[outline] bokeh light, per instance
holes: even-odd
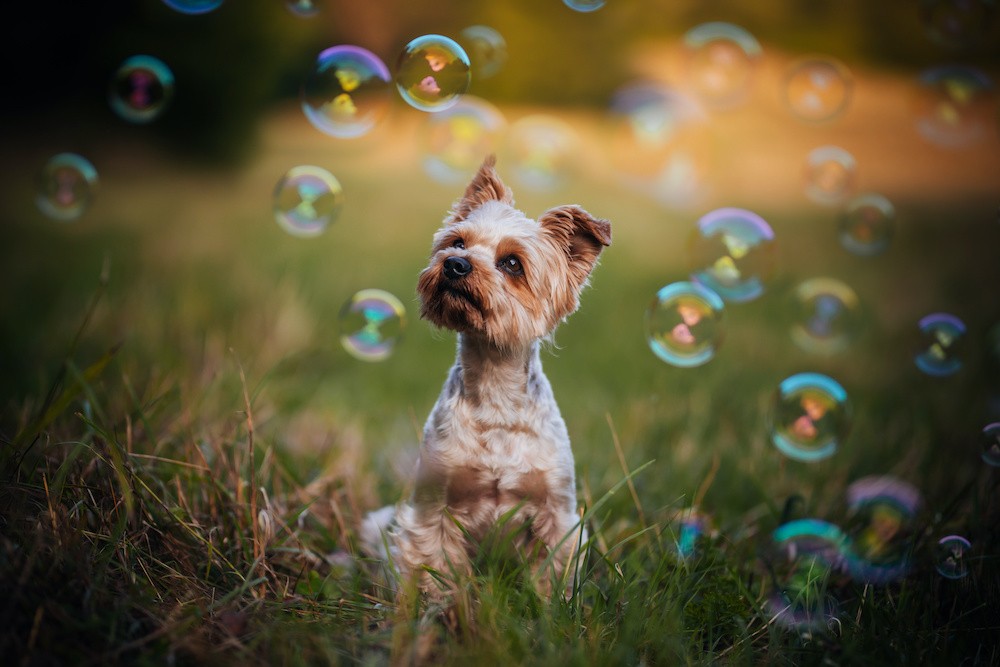
[[[316,59],[302,86],[301,99],[303,112],[312,125],[324,133],[337,138],[354,138],[370,132],[385,115],[391,99],[391,78],[387,67],[376,55],[360,47],[349,45],[337,45],[322,51]]]
[[[917,529],[917,514],[922,502],[919,492],[910,484],[891,476],[869,476],[858,480],[849,485],[846,491],[849,516],[847,532],[851,539],[847,559],[848,569],[854,579],[875,584],[883,584],[904,577],[911,567],[915,536]]]
[[[431,112],[444,110],[455,104],[468,89],[471,79],[471,65],[469,57],[461,46],[450,38],[440,35],[430,34],[416,38],[408,43],[397,59],[395,82],[400,95],[410,105],[419,110]]]
[[[571,127],[558,117],[546,114],[533,114],[519,119],[510,126],[504,146],[508,164],[515,181],[530,190],[541,191],[551,190],[564,184],[573,169],[579,153],[579,139]]]
[[[805,192],[809,199],[818,204],[829,206],[841,204],[853,194],[857,176],[857,166],[854,156],[844,149],[836,146],[821,146],[810,151],[806,158],[805,169]]]
[[[685,368],[703,365],[712,359],[723,339],[725,329],[724,306],[722,299],[709,289],[693,282],[676,282],[661,288],[645,312],[645,330],[648,344],[657,357],[672,365]]]
[[[894,205],[885,196],[875,193],[865,193],[850,200],[840,213],[838,237],[842,246],[849,252],[855,255],[869,257],[881,254],[887,250],[894,234],[896,223],[896,211]]]
[[[311,18],[319,14],[320,8],[318,0],[285,0],[285,5],[289,12],[301,18]]]
[[[487,79],[497,74],[502,68],[506,62],[508,57],[506,41],[498,31],[491,27],[483,25],[472,25],[463,29],[460,34],[460,43],[469,56],[472,70],[472,76],[476,79]]]
[[[606,4],[606,0],[563,0],[564,4],[575,11],[586,13],[598,10]]]
[[[692,269],[691,278],[720,295],[724,300],[734,302],[745,302],[758,298],[765,291],[765,282],[773,271],[774,257],[774,234],[769,224],[756,213],[741,208],[723,208],[712,211],[700,218],[690,244]]]
[[[996,467],[1000,467],[1000,422],[995,422],[984,427],[980,434],[981,456],[982,460],[989,465]]]
[[[934,562],[935,568],[939,574],[948,579],[961,579],[969,575],[968,553],[972,548],[971,543],[966,538],[959,535],[949,535],[940,539],[934,547]]]
[[[844,351],[858,335],[861,327],[861,312],[859,300],[854,290],[842,281],[826,277],[818,277],[804,281],[797,286],[794,292],[794,319],[791,331],[791,336],[796,345],[805,351],[818,354],[831,354]]]
[[[933,313],[921,318],[918,325],[922,338],[920,349],[913,359],[922,372],[932,376],[941,377],[952,375],[963,367],[961,349],[967,326],[957,317],[947,313]]]
[[[164,4],[178,12],[193,15],[208,13],[218,8],[223,4],[223,0],[163,0]]]
[[[996,99],[994,83],[987,74],[976,68],[964,66],[943,66],[926,70],[919,76],[915,104],[915,125],[920,136],[933,145],[950,149],[960,149],[974,146],[996,133]]]
[[[833,455],[844,440],[850,428],[852,410],[847,393],[837,381],[820,373],[807,372],[791,376],[782,381],[774,395],[769,416],[769,427],[773,444],[785,455],[797,461],[813,462],[828,458]]]
[[[50,218],[60,221],[71,221],[79,218],[91,204],[98,182],[98,175],[93,165],[85,158],[75,153],[59,153],[46,162],[38,175],[37,182],[36,203],[41,212]]]
[[[838,526],[825,521],[810,518],[795,520],[781,525],[773,532],[768,562],[771,578],[767,605],[773,621],[782,627],[801,631],[812,630],[826,630],[831,621],[838,616],[839,604],[832,593],[847,538]]]
[[[279,180],[274,193],[274,213],[276,221],[285,231],[294,236],[306,238],[318,236],[337,218],[343,203],[343,193],[339,181],[325,169],[316,166],[304,165],[292,168]]]
[[[844,114],[851,100],[853,89],[853,79],[848,69],[841,63],[834,59],[820,56],[812,56],[794,63],[786,73],[783,92],[786,105],[793,115],[800,120],[813,123],[821,123],[831,121]]]
[[[112,79],[109,88],[109,103],[114,112],[126,121],[139,124],[147,123],[158,117],[168,105],[174,93],[174,76],[170,69],[160,59],[147,55],[136,55],[126,59],[118,69]]]
[[[686,78],[691,89],[706,105],[716,108],[727,108],[735,106],[746,100],[750,92],[754,71],[762,51],[760,44],[747,30],[734,24],[723,22],[711,22],[695,26],[684,35],[684,45],[686,53]]]
[[[506,121],[501,111],[491,103],[471,95],[465,95],[452,108],[433,114],[428,114],[424,122],[424,128],[420,135],[422,143],[422,162],[425,172],[435,180],[444,183],[463,183],[469,180],[487,155],[498,151],[506,126]]]
[[[365,289],[356,293],[344,304],[339,317],[341,343],[346,351],[359,360],[372,362],[383,361],[391,355],[400,340],[406,324],[405,309],[401,301],[389,292],[377,289]]]

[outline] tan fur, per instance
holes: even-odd
[[[574,465],[568,434],[539,359],[540,343],[573,311],[603,248],[611,243],[611,225],[572,205],[553,208],[534,221],[515,208],[512,193],[499,179],[492,156],[487,159],[434,236],[429,264],[417,278],[422,316],[438,326],[458,332],[458,357],[426,422],[413,495],[408,502],[370,514],[361,529],[362,540],[370,554],[390,558],[404,576],[417,576],[420,589],[434,598],[447,593],[426,570],[467,572],[477,545],[506,513],[514,510],[513,526],[528,524],[521,550],[540,559],[552,554],[553,572],[537,572],[544,591],[551,574],[565,575],[582,529],[577,511]],[[455,262],[465,260],[468,274],[455,275]],[[516,256],[515,269],[507,266],[509,257]],[[444,269],[450,257],[452,271]]]

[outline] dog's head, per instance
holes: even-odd
[[[489,155],[434,237],[429,266],[421,272],[418,283],[422,316],[437,325],[460,332],[481,334],[497,347],[512,348],[546,336],[578,306],[578,298],[603,248],[611,243],[610,222],[595,218],[576,205],[565,205],[548,210],[535,222],[513,207],[513,196],[496,173],[494,157]]]

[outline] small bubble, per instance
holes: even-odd
[[[303,238],[319,236],[338,217],[343,201],[343,193],[339,181],[326,170],[315,166],[304,165],[294,167],[285,174],[276,186],[274,194],[274,212],[276,221],[287,233]]]
[[[345,350],[359,360],[372,362],[383,361],[391,355],[405,328],[405,309],[401,301],[390,293],[376,289],[366,289],[358,292],[345,303],[340,313],[340,340]]]
[[[934,555],[935,568],[939,574],[948,579],[960,579],[966,577],[969,573],[967,559],[968,553],[972,547],[971,543],[964,537],[957,535],[950,535],[940,539],[935,546]]]
[[[498,73],[506,62],[508,57],[506,41],[498,31],[491,27],[483,25],[473,25],[461,30],[461,43],[470,59],[473,76],[479,79],[485,79],[493,76]]]
[[[786,456],[799,461],[812,462],[828,458],[833,455],[845,438],[850,428],[851,408],[846,391],[838,382],[825,375],[809,372],[790,376],[781,382],[774,396],[769,417],[772,442]]]
[[[962,366],[960,351],[962,340],[966,332],[965,324],[956,316],[945,313],[934,313],[924,317],[917,323],[923,338],[921,350],[914,358],[917,367],[926,374],[939,377],[948,376],[958,372]]]
[[[661,288],[645,313],[645,328],[648,345],[657,357],[672,365],[685,368],[703,365],[712,359],[722,341],[724,333],[724,304],[719,296],[707,288],[692,282],[676,282]]]
[[[841,245],[852,254],[860,256],[875,256],[884,252],[889,246],[894,232],[896,215],[895,207],[885,196],[874,193],[865,193],[853,199],[841,210],[838,234]]]
[[[285,6],[287,10],[296,16],[303,18],[311,18],[319,14],[320,8],[318,0],[285,0]]]
[[[421,133],[423,144],[423,165],[427,174],[437,181],[444,183],[463,183],[469,180],[486,156],[497,151],[506,123],[504,116],[497,107],[486,101],[467,94],[449,109],[426,116],[425,131]]]
[[[983,461],[989,465],[996,467],[1000,467],[1000,422],[988,424],[982,431],[980,436],[981,448],[981,456]]]
[[[689,85],[704,103],[715,108],[730,108],[744,101],[748,95],[754,70],[762,52],[760,44],[748,31],[737,25],[721,22],[710,22],[698,26],[688,31],[683,38],[686,52],[686,72]]]
[[[711,529],[711,518],[693,507],[690,507],[676,512],[669,524],[677,555],[684,561],[697,555],[699,543],[707,537]]]
[[[568,124],[554,116],[542,114],[535,114],[520,118],[512,124],[506,138],[505,147],[514,178],[522,185],[531,190],[540,191],[551,190],[565,183],[578,158],[579,139]]]
[[[471,64],[468,56],[463,48],[453,40],[444,36],[431,34],[418,37],[407,44],[397,61],[395,82],[400,95],[408,104],[421,111],[434,112],[444,110],[455,104],[468,89],[471,78],[470,72]]]
[[[763,294],[766,280],[773,270],[774,256],[774,234],[770,226],[758,215],[748,210],[736,208],[721,208],[704,215],[698,222],[691,241],[692,280],[709,288],[728,302],[744,302],[753,300]]]
[[[958,149],[976,146],[994,132],[996,101],[994,85],[989,76],[977,68],[962,66],[944,66],[926,70],[919,77],[915,103],[916,128],[921,137],[933,145],[949,149]]]
[[[846,490],[849,515],[848,530],[851,540],[847,556],[848,569],[854,579],[876,584],[883,584],[901,578],[909,571],[916,530],[916,519],[921,500],[919,492],[910,484],[891,476],[868,476],[853,482]]]
[[[823,146],[812,150],[806,158],[805,173],[806,194],[810,200],[822,205],[831,206],[843,203],[854,191],[856,176],[856,161],[848,151],[836,146]]]
[[[97,171],[88,160],[79,155],[71,153],[61,153],[51,158],[43,167],[38,177],[37,186],[36,203],[41,212],[54,220],[69,221],[79,218],[89,207],[98,183]]]
[[[223,0],[163,0],[164,4],[178,12],[193,15],[207,13],[213,11],[222,5]]]
[[[126,121],[139,124],[151,122],[161,114],[170,102],[174,89],[174,76],[170,69],[159,59],[146,55],[136,55],[125,60],[116,72],[111,82],[109,92],[109,102],[113,111]]]
[[[337,138],[355,138],[368,133],[384,117],[390,102],[390,75],[387,67],[376,55],[360,47],[348,45],[339,45],[324,50],[318,56],[302,87],[301,96],[302,109],[311,124],[324,133]]]
[[[840,607],[832,593],[832,584],[842,560],[842,555],[847,539],[839,527],[826,521],[811,518],[792,521],[779,526],[773,533],[769,553],[770,590],[766,602],[773,621],[782,627],[798,630],[825,630],[838,615]]]
[[[820,354],[831,354],[843,351],[858,336],[861,315],[858,297],[852,288],[840,281],[830,278],[813,278],[800,283],[794,293],[795,320],[791,330],[792,340],[802,349],[808,352]]]
[[[586,13],[595,11],[601,8],[606,4],[606,0],[563,0],[564,4],[571,9],[578,12]]]
[[[791,113],[802,121],[818,123],[830,121],[843,114],[848,106],[852,95],[853,81],[849,70],[837,60],[819,56],[813,56],[799,61],[791,66],[786,75],[784,85],[784,99]]]

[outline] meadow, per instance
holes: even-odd
[[[356,525],[365,512],[407,496],[422,426],[454,356],[454,337],[419,319],[414,286],[442,217],[465,184],[436,182],[421,167],[427,118],[397,100],[384,124],[361,139],[334,140],[311,127],[296,104],[275,105],[262,117],[254,150],[242,163],[221,165],[180,158],[128,127],[90,142],[101,185],[85,215],[68,223],[47,219],[34,204],[36,168],[66,143],[66,127],[48,136],[36,126],[7,142],[0,242],[3,366],[0,388],[0,649],[4,664],[776,664],[997,664],[1000,660],[1000,470],[983,462],[981,431],[1000,418],[1000,180],[996,109],[985,137],[963,151],[926,144],[913,126],[912,73],[857,66],[854,103],[834,124],[796,123],[775,92],[792,54],[778,52],[762,61],[748,105],[712,115],[700,134],[706,171],[684,199],[667,201],[625,179],[608,153],[617,136],[602,108],[503,105],[508,122],[536,114],[558,117],[577,138],[563,181],[540,189],[514,176],[518,155],[500,142],[498,169],[529,216],[571,201],[612,222],[614,238],[573,316],[560,327],[542,359],[573,441],[583,515],[592,536],[569,599],[542,599],[525,582],[525,566],[498,546],[484,549],[451,612],[443,616],[410,592],[396,598],[358,548]],[[695,368],[672,367],[650,352],[643,317],[660,287],[689,277],[696,222],[722,205],[753,209],[774,229],[775,251],[760,298],[725,306],[724,338],[712,361]],[[905,564],[895,576],[865,576],[841,561],[806,563],[776,537],[781,526],[804,520],[826,521],[859,542],[871,526],[846,495],[853,483],[872,478],[897,480],[919,491],[919,505],[883,547]],[[830,143],[845,146],[858,160],[857,190],[884,193],[896,206],[895,231],[885,252],[871,258],[850,253],[837,241],[838,210],[805,197],[802,160],[809,148]],[[847,390],[851,428],[833,456],[808,463],[788,458],[772,444],[770,418],[778,383],[800,371],[830,375]],[[824,275],[849,283],[860,299],[858,334],[844,350],[825,355],[796,345],[790,333],[802,316],[793,296],[800,282]],[[336,221],[316,239],[290,236],[273,221],[274,184],[290,167],[323,165],[344,185],[344,207]],[[366,287],[387,290],[406,305],[405,328],[389,359],[373,363],[352,357],[340,343],[339,312],[351,295]],[[956,374],[933,378],[913,363],[928,344],[916,323],[935,311],[953,313],[966,325]],[[951,534],[970,540],[959,577],[942,576],[937,541]],[[646,68],[675,61],[674,47],[654,46],[637,59]]]

